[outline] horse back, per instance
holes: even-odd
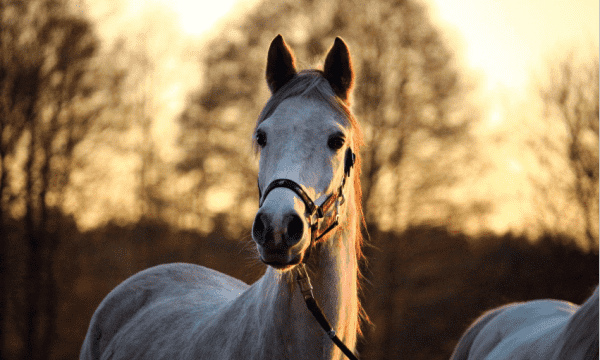
[[[487,312],[478,318],[461,337],[455,348],[450,360],[467,360],[471,351],[471,349],[475,340],[485,326],[500,314],[507,307],[500,307]]]
[[[555,347],[558,346],[557,339],[564,331],[564,327],[578,306],[564,301],[552,300],[535,300],[530,302],[509,304],[486,313],[475,322],[462,337],[455,349],[452,360],[467,359],[550,359]]]
[[[109,293],[96,310],[93,316],[80,353],[80,360],[111,358],[111,354],[104,353],[109,347],[113,350],[120,337],[129,337],[141,329],[136,329],[134,323],[140,324],[156,313],[164,312],[165,304],[180,312],[194,312],[188,317],[205,318],[218,309],[221,305],[230,301],[246,290],[249,286],[241,281],[213,270],[198,265],[178,263],[155,266],[140,272],[132,276],[119,285]],[[186,314],[181,315],[186,318]]]

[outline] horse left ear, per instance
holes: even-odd
[[[267,82],[272,94],[276,92],[296,75],[295,59],[291,51],[280,34],[272,41],[268,53],[266,73]]]
[[[349,51],[349,50],[345,42],[337,36],[333,45],[326,58],[324,66],[324,77],[327,79],[335,93],[338,97],[347,102],[354,83],[354,73]]]

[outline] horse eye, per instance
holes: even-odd
[[[257,144],[261,147],[263,147],[266,145],[267,141],[267,137],[265,133],[261,131],[256,133],[256,140]]]
[[[337,136],[333,137],[328,140],[328,147],[333,150],[337,150],[341,148],[344,144],[345,141],[344,138]]]

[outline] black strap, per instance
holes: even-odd
[[[344,164],[344,172],[346,177],[350,177],[350,171],[354,164],[356,159],[356,157],[350,147],[346,151],[345,155]]]
[[[354,354],[339,338],[324,314],[313,295],[312,289],[313,289],[304,264],[299,264],[300,268],[297,277],[297,281],[300,287],[300,290],[304,298],[307,307],[319,324],[338,348],[351,360],[359,360]]]
[[[264,194],[259,201],[259,207],[260,207],[269,193],[274,189],[280,187],[288,188],[297,194],[302,200],[305,204],[309,214],[312,216],[317,212],[319,212],[318,214],[319,218],[323,217],[322,210],[317,206],[313,202],[300,185],[293,181],[288,179],[277,179],[270,183],[266,189]],[[260,186],[259,189],[260,192]]]

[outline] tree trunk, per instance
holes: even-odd
[[[5,187],[6,171],[5,161],[6,157],[3,151],[0,155],[0,254],[4,254],[0,258],[0,359],[6,359],[7,355],[5,352],[6,334],[4,330],[4,326],[7,313],[7,279],[8,275],[7,273],[8,267],[6,262],[7,246],[7,234],[5,233],[4,220],[4,204],[2,200]],[[3,128],[0,128],[0,136],[2,133]]]
[[[46,196],[48,192],[50,174],[51,142],[53,136],[56,131],[51,124],[51,129],[44,136],[43,144],[44,158],[44,162],[40,170],[40,192],[38,200],[39,212],[38,231],[42,254],[45,255],[40,266],[41,276],[44,276],[42,287],[45,296],[43,310],[45,312],[46,322],[45,326],[40,325],[41,335],[39,351],[39,360],[48,359],[51,352],[51,347],[56,318],[56,313],[57,301],[55,281],[53,266],[56,248],[56,237],[48,231],[48,210],[46,204]]]
[[[40,265],[42,261],[42,246],[36,226],[35,217],[35,203],[36,197],[33,184],[35,179],[34,168],[35,146],[35,127],[31,118],[29,119],[31,122],[30,131],[31,137],[28,152],[28,157],[26,165],[26,203],[25,226],[25,234],[29,248],[29,256],[27,266],[25,288],[26,295],[25,302],[25,325],[23,337],[25,347],[22,359],[27,360],[37,358],[34,354],[39,354],[36,340],[38,331],[40,299],[41,271]]]
[[[35,158],[37,141],[36,122],[36,110],[39,80],[39,68],[29,72],[23,82],[15,85],[32,90],[25,116],[30,135],[30,139],[25,170],[25,195],[26,203],[25,228],[24,232],[29,249],[29,256],[26,269],[25,290],[25,326],[23,330],[23,339],[25,348],[21,355],[24,360],[36,359],[38,354],[37,337],[39,333],[40,316],[41,272],[43,270],[40,266],[42,262],[42,240],[39,236],[35,216],[38,197],[35,192],[34,183],[36,179],[35,170]]]

